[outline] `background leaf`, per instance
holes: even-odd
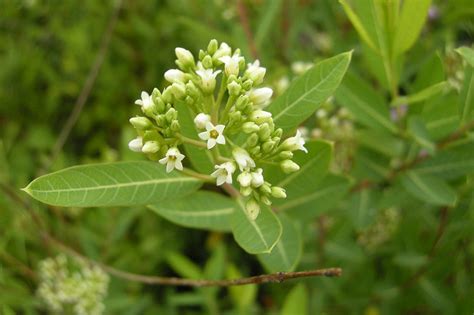
[[[67,207],[84,207],[145,205],[171,198],[178,198],[197,190],[201,185],[201,181],[195,178],[186,176],[176,172],[167,173],[162,165],[153,162],[137,161],[135,162],[124,162],[86,165],[72,167],[40,177],[31,182],[24,190],[34,198],[48,204]]]
[[[289,292],[284,301],[282,308],[281,315],[304,315],[308,314],[308,293],[306,288],[304,284],[300,283],[293,287],[293,289]]]
[[[403,1],[402,7],[397,30],[394,42],[395,52],[396,54],[400,54],[408,50],[416,41],[421,31],[426,19],[431,2],[431,0],[418,0],[414,1]]]
[[[456,202],[457,198],[456,193],[451,187],[442,180],[433,176],[419,174],[415,171],[407,171],[401,177],[401,182],[405,189],[414,197],[430,204],[442,206],[453,206]]]
[[[351,59],[352,52],[346,52],[320,62],[315,65],[303,75],[295,80],[285,92],[268,106],[267,110],[273,114],[274,123],[286,132],[295,128],[315,111],[328,97],[332,95],[339,85],[346,72]]]

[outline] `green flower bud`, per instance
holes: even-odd
[[[270,206],[271,206],[272,202],[271,201],[268,197],[264,196],[263,195],[260,199],[265,205]]]
[[[156,123],[158,127],[165,127],[166,125],[166,120],[165,115],[161,114],[163,115],[157,115],[155,118]]]
[[[284,173],[292,173],[297,171],[300,169],[299,165],[294,162],[291,160],[285,160],[280,163],[280,166]]]
[[[268,195],[271,194],[271,187],[269,183],[267,182],[266,182],[260,187],[260,191],[264,194]]]
[[[173,101],[173,95],[172,86],[169,86],[163,90],[162,96],[162,100],[165,104],[170,103]]]
[[[177,60],[176,62],[178,66],[184,70],[191,68],[194,68],[195,64],[194,58],[191,52],[183,48],[179,47],[175,49],[176,57],[177,55]]]
[[[247,91],[251,89],[253,85],[253,81],[251,80],[245,80],[247,81],[243,82],[242,87]]]
[[[258,202],[253,199],[250,199],[246,204],[246,209],[247,215],[251,220],[255,220],[258,216],[260,211],[260,207],[258,203]]]
[[[207,52],[211,55],[212,55],[217,51],[218,47],[218,43],[216,39],[212,39],[209,43],[207,48]]]
[[[234,125],[234,124],[238,124],[241,121],[242,115],[240,111],[236,111],[229,114],[229,124]]]
[[[188,96],[186,96],[185,101],[185,102],[189,107],[189,105],[193,105],[195,102],[195,101],[192,97]]]
[[[166,113],[165,115],[167,122],[171,123],[172,121],[177,119],[177,115],[178,115],[177,111],[173,108],[170,108]]]
[[[254,110],[250,116],[250,119],[258,124],[261,124],[268,121],[272,120],[272,114],[268,112],[261,110]]]
[[[258,131],[259,130],[259,126],[253,122],[247,122],[242,125],[242,130],[246,133],[253,133]]]
[[[233,96],[238,96],[240,93],[242,88],[240,84],[235,81],[233,81],[227,85],[227,89],[228,89],[230,95]]]
[[[155,102],[157,111],[158,113],[162,113],[166,110],[165,109],[166,106],[161,97],[157,98]]]
[[[279,157],[282,159],[286,160],[294,158],[293,157],[293,153],[290,151],[283,151],[279,153]]]
[[[205,69],[210,69],[214,66],[213,65],[212,57],[208,55],[207,55],[203,58],[202,63]]]
[[[239,96],[236,102],[235,106],[238,110],[243,111],[249,102],[249,97],[246,95],[242,95],[240,96]]]
[[[253,147],[257,145],[259,138],[258,140],[258,135],[254,133],[255,134],[251,134],[247,139],[247,144],[249,147]]]
[[[260,154],[260,150],[261,150],[260,146],[256,146],[248,151],[250,152],[250,153],[255,156],[259,156]]]
[[[172,131],[176,132],[180,131],[180,125],[178,121],[179,120],[173,120],[170,126],[170,127]]]
[[[148,154],[150,154],[158,152],[160,148],[159,142],[157,141],[148,141],[143,145],[142,150],[142,152]]]
[[[250,196],[250,195],[252,192],[252,188],[250,187],[241,187],[240,189],[240,193],[244,196]]]
[[[200,48],[198,55],[199,60],[201,60],[207,55],[206,52],[201,49]]]
[[[269,125],[266,123],[262,123],[264,124],[260,125],[258,133],[261,140],[264,141],[268,140],[270,136],[271,132]]]
[[[146,130],[143,136],[143,143],[151,141],[158,141],[162,140],[162,138],[156,130],[148,130],[147,132]]]
[[[171,86],[171,91],[173,95],[176,99],[180,99],[185,95],[186,91],[185,85],[182,83],[173,83]]]
[[[135,128],[138,130],[144,130],[148,129],[152,127],[152,123],[148,118],[144,117],[134,117],[129,120],[129,121],[133,126]]]
[[[280,187],[275,186],[271,188],[271,194],[274,198],[278,198],[283,199],[287,197],[285,189],[284,189]]]
[[[196,99],[199,97],[200,93],[199,89],[196,86],[192,81],[189,81],[186,85],[186,94],[191,97]]]
[[[275,148],[276,144],[274,141],[270,140],[263,143],[262,147],[262,151],[265,153],[269,153]]]
[[[273,133],[272,136],[275,137],[281,138],[282,134],[283,134],[283,130],[280,128],[276,129]]]

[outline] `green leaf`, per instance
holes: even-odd
[[[435,153],[436,147],[435,143],[432,141],[431,136],[424,123],[418,116],[411,116],[408,120],[408,130],[410,134],[417,143],[422,147],[426,149],[429,153],[433,155]]]
[[[464,124],[468,123],[473,120],[474,106],[474,68],[470,67],[465,70],[465,75],[463,84],[460,95],[459,102],[459,107],[460,121]]]
[[[350,63],[352,52],[346,52],[320,62],[307,71],[304,75],[296,79],[284,93],[268,106],[267,110],[273,114],[273,118],[275,125],[281,127],[285,133],[295,128],[312,114],[328,97],[332,95],[339,85]]]
[[[178,198],[197,190],[201,185],[201,181],[195,178],[186,176],[176,172],[167,173],[162,165],[157,163],[140,161],[124,162],[76,166],[39,177],[32,182],[23,190],[36,199],[45,203],[58,206],[71,207],[128,206],[145,205],[172,198]]]
[[[320,140],[315,141],[306,142],[307,154],[301,151],[297,151],[293,159],[300,167],[300,171],[287,175],[283,175],[279,167],[273,174],[277,174],[280,176],[270,176],[268,180],[278,186],[286,189],[289,196],[296,195],[306,192],[308,189],[312,189],[316,185],[324,178],[328,171],[333,151],[333,143]],[[278,199],[274,201],[276,205],[280,204],[288,199]],[[301,183],[305,183],[305,185],[301,185]]]
[[[232,232],[237,243],[246,251],[251,254],[270,253],[280,238],[282,233],[282,227],[280,222],[277,217],[269,207],[262,205],[260,212],[257,218],[253,220],[247,216],[244,203],[239,198],[238,203],[238,209],[233,213],[232,220]]]
[[[375,51],[379,51],[375,44],[373,40],[369,34],[361,21],[358,16],[351,7],[345,0],[339,0],[340,4],[342,5],[344,10],[350,21],[363,41],[371,48]]]
[[[214,169],[214,164],[212,160],[212,155],[209,149],[204,148],[200,148],[193,145],[188,144],[184,144],[186,155],[189,159],[191,163],[197,171],[206,174],[210,174]],[[194,121],[191,110],[186,104],[178,103],[174,105],[179,113],[178,117],[181,128],[182,135],[195,140],[200,141],[197,136],[198,133],[195,126]]]
[[[359,77],[351,73],[348,73],[335,95],[338,102],[349,110],[353,114],[355,119],[361,123],[376,130],[385,130],[393,133],[397,133],[397,128],[390,119],[390,115],[388,107],[384,99],[379,94],[375,92],[373,88]]]
[[[230,221],[235,208],[237,207],[236,203],[232,200],[214,192],[198,191],[184,198],[173,200],[169,200],[153,205],[148,206],[153,212],[176,224],[181,225],[186,227],[202,229],[218,231],[231,231]]]
[[[442,180],[436,177],[428,175],[422,175],[414,171],[408,171],[401,175],[401,182],[404,188],[415,198],[433,205],[446,206],[453,206],[456,202],[457,198],[456,193],[451,187]]]
[[[464,59],[471,67],[474,67],[474,49],[467,47],[464,46],[457,49],[456,50]]]
[[[300,259],[302,251],[302,241],[300,233],[294,222],[284,215],[278,215],[283,228],[283,232],[281,237],[271,252],[267,254],[259,254],[258,258],[269,273],[283,271],[287,272],[295,270]]]
[[[372,130],[362,129],[355,134],[359,143],[375,151],[383,154],[390,157],[396,157],[401,155],[403,151],[405,146],[403,141],[389,133],[385,132],[373,132]]]
[[[274,0],[272,1],[265,1],[265,7],[260,11],[262,11],[255,34],[255,45],[262,50],[262,46],[268,38],[268,34],[271,32],[275,25],[274,20],[278,17],[282,4],[283,0]]]
[[[306,287],[301,283],[295,286],[287,295],[283,304],[281,315],[304,315],[308,314],[308,293]]]
[[[431,2],[431,0],[418,0],[414,1],[403,1],[403,4],[394,41],[395,52],[394,50],[395,55],[401,54],[411,48],[411,47],[416,41],[421,31],[426,19]]]
[[[474,174],[474,140],[465,144],[445,150],[438,153],[433,157],[419,164],[415,169],[417,174],[424,175],[430,175],[438,178],[453,179],[470,174]]]
[[[306,220],[314,217],[330,209],[336,205],[348,191],[350,184],[347,178],[330,174],[325,177],[320,183],[309,190],[306,189],[304,193],[289,195],[288,196],[284,203],[277,207],[279,211],[283,211],[291,217]],[[300,183],[301,186],[307,186],[307,183]]]
[[[203,278],[202,272],[198,265],[185,256],[179,253],[175,252],[169,252],[165,256],[169,266],[177,273],[182,277],[193,279],[199,279]]]
[[[443,81],[430,86],[416,93],[409,95],[397,97],[391,104],[392,106],[407,105],[421,102],[431,98],[441,93],[445,93],[451,89],[451,85],[448,81]]]
[[[258,286],[255,284],[249,284],[251,285],[237,286],[231,286],[227,288],[230,292],[230,296],[233,303],[237,308],[241,310],[240,314],[245,314],[249,312],[242,312],[245,310],[253,305],[254,305],[258,290]],[[227,279],[236,279],[244,277],[239,270],[232,264],[228,264],[226,272]]]

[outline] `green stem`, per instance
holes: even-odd
[[[213,177],[206,174],[199,173],[187,168],[184,168],[181,172],[186,175],[200,179],[206,182],[213,183],[214,183],[215,179]]]
[[[207,148],[207,147],[206,143],[201,141],[189,138],[184,136],[180,134],[177,134],[177,137],[184,143],[193,145],[199,147],[203,148]]]
[[[226,104],[224,109],[222,113],[222,123],[226,123],[227,121],[227,117],[230,110],[230,109],[234,103],[236,97],[234,96],[229,96],[229,97]]]

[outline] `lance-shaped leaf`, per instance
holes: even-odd
[[[231,231],[230,224],[232,214],[237,205],[233,200],[216,193],[203,191],[199,191],[184,198],[176,200],[169,200],[148,206],[152,211],[174,223],[180,225],[187,227],[211,230],[220,231]]]
[[[474,49],[465,46],[457,49],[456,50],[465,60],[471,67],[474,67]]]
[[[474,140],[446,150],[444,150],[438,153],[433,157],[419,164],[415,169],[417,174],[434,176],[439,178],[450,179],[455,179],[470,174],[474,174]]]
[[[281,237],[271,252],[266,254],[259,254],[258,258],[268,272],[275,272],[284,271],[286,272],[295,270],[300,259],[302,250],[302,242],[300,232],[297,228],[294,222],[284,215],[280,213],[279,218],[283,228],[283,232]]]
[[[303,75],[295,80],[286,91],[271,104],[266,109],[273,114],[273,118],[276,126],[281,127],[285,133],[295,128],[312,114],[328,97],[332,95],[339,85],[350,63],[352,52],[346,52],[318,63],[310,69]]]
[[[456,193],[446,182],[436,177],[428,175],[421,175],[414,171],[408,171],[401,175],[400,179],[403,186],[413,197],[433,205],[446,206],[453,206],[456,202],[457,198]]]
[[[282,204],[278,206],[278,210],[283,211],[291,217],[306,220],[313,218],[319,214],[323,213],[335,206],[348,191],[350,184],[349,180],[344,177],[329,174],[317,185],[312,187],[304,183],[300,183],[301,186],[306,187],[306,190],[300,194],[296,195],[288,195],[288,198]]]
[[[246,213],[244,201],[238,199],[238,208],[233,213],[231,226],[234,237],[237,243],[246,251],[251,254],[270,253],[280,238],[282,233],[282,226],[279,220],[269,207],[261,205],[260,213],[255,220],[250,219]]]
[[[465,75],[464,80],[459,99],[459,109],[460,121],[464,124],[469,123],[474,117],[474,74],[474,68],[468,67],[465,71]]]
[[[395,54],[400,54],[408,50],[416,41],[421,31],[426,19],[431,2],[431,0],[417,0],[413,1],[403,1],[403,4],[394,41]]]
[[[402,96],[396,98],[391,104],[392,106],[407,105],[421,102],[436,96],[441,93],[445,93],[449,91],[452,87],[449,82],[443,81],[432,85],[420,91],[410,95]]]
[[[145,205],[171,198],[178,198],[197,190],[201,185],[201,181],[193,177],[189,177],[176,172],[166,173],[164,167],[156,163],[141,161],[124,162],[76,166],[39,177],[29,184],[24,190],[34,198],[48,204],[67,207],[120,206]]]

